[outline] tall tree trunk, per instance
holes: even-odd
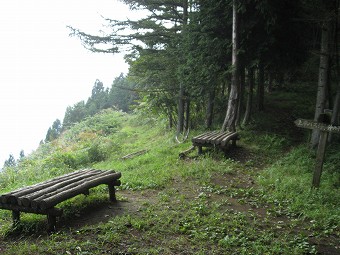
[[[259,66],[258,82],[257,93],[257,107],[259,111],[263,111],[264,109],[264,67],[262,61],[260,61]]]
[[[185,106],[184,95],[184,87],[182,83],[180,85],[179,95],[178,108],[178,117],[177,128],[177,132],[178,134],[183,132],[184,126],[184,110]]]
[[[333,49],[333,54],[335,57],[335,65],[336,69],[335,74],[337,86],[337,90],[336,95],[334,102],[331,121],[331,125],[339,125],[338,114],[339,116],[340,106],[340,69],[339,56],[338,51],[339,53],[338,43],[339,33],[338,33],[340,22],[339,13],[340,1],[337,1],[335,11],[334,33],[334,39],[333,39],[335,43]],[[329,133],[328,139],[328,143],[332,141],[332,133]]]
[[[183,83],[181,81],[179,93],[178,110],[178,115],[177,132],[178,134],[183,132],[185,123],[184,124],[185,116],[184,118],[185,110],[185,88]],[[183,29],[182,34],[183,36],[186,32],[186,29],[188,21],[188,0],[183,0]]]
[[[252,68],[251,67],[248,71],[248,76],[249,88],[247,100],[246,109],[244,117],[242,124],[245,125],[247,125],[249,122],[251,116],[252,106],[253,95],[254,81],[254,69]]]
[[[209,91],[209,95],[207,108],[206,117],[206,128],[209,129],[211,128],[213,120],[214,105],[215,97],[215,88],[214,88]]]
[[[273,78],[274,74],[271,72],[269,72],[268,75],[268,93],[271,93],[272,91],[273,82]]]
[[[233,131],[237,130],[235,125],[236,121],[238,106],[239,92],[239,80],[238,73],[239,69],[238,64],[238,23],[237,18],[238,20],[237,13],[237,0],[233,0],[233,14],[232,49],[232,64],[233,68],[231,82],[231,87],[228,102],[228,106],[227,111],[223,125],[221,131],[226,131],[224,130]]]
[[[321,45],[320,63],[319,68],[318,89],[317,94],[315,111],[314,120],[317,121],[320,114],[324,112],[325,107],[327,100],[326,94],[327,92],[327,87],[329,67],[329,44],[331,24],[329,21],[325,21],[322,26]],[[311,147],[314,148],[318,145],[319,137],[319,130],[314,129],[312,133],[311,140]]]
[[[185,105],[185,119],[184,126],[185,130],[189,130],[190,114],[190,100],[187,96],[186,98]]]
[[[238,108],[236,122],[236,126],[239,127],[241,126],[241,114],[244,110],[243,102],[245,86],[245,67],[242,63],[240,66],[239,73],[240,78],[239,87],[239,93]]]

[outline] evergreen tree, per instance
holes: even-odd
[[[88,112],[84,101],[80,101],[72,106],[68,106],[66,109],[66,110],[63,121],[63,129],[66,129],[73,125],[75,123],[79,122],[85,118],[87,115],[88,117]]]
[[[10,154],[8,159],[6,160],[5,160],[4,164],[4,168],[9,167],[15,167],[16,165],[16,161],[13,155],[14,154]]]
[[[21,150],[19,156],[20,157],[19,160],[23,159],[24,157],[25,159],[25,155],[24,150]]]
[[[53,122],[52,126],[48,129],[45,140],[46,143],[50,142],[56,139],[60,136],[62,129],[62,125],[60,120],[58,119],[57,119]]]
[[[127,79],[123,74],[120,74],[120,76],[116,77],[110,89],[108,97],[109,105],[112,106],[116,107],[116,108],[125,112],[129,112],[131,110],[131,106],[136,104],[135,100],[136,101],[139,97],[137,92],[135,88],[135,84]]]

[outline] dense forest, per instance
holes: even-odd
[[[128,52],[126,59],[130,66],[127,79],[133,81],[144,103],[157,112],[168,117],[169,127],[176,126],[179,133],[203,123],[209,129],[215,123],[222,123],[221,130],[234,130],[237,126],[248,124],[253,111],[264,111],[266,99],[272,90],[284,90],[285,83],[308,81],[317,90],[314,120],[326,109],[334,110],[332,124],[336,123],[339,105],[339,50],[338,46],[339,26],[339,1],[223,1],[197,1],[193,0],[175,1],[136,1],[126,0],[132,9],[148,10],[149,15],[138,20],[117,21],[110,17],[105,19],[108,29],[100,34],[91,35],[70,26],[73,35],[79,37],[85,47],[94,52],[113,53],[123,51]],[[315,131],[310,141],[314,148],[319,141]]]
[[[222,130],[233,130],[250,122],[252,112],[264,110],[266,99],[272,90],[283,90],[286,83],[308,82],[317,91],[314,116],[299,116],[303,117],[313,117],[315,121],[326,109],[334,112],[331,124],[336,125],[338,120],[340,87],[339,82],[339,49],[338,45],[339,27],[339,1],[196,1],[192,0],[180,1],[123,1],[133,9],[149,10],[149,15],[138,20],[119,21],[109,18],[104,19],[109,29],[99,35],[91,35],[70,26],[71,35],[79,37],[85,47],[94,52],[108,53],[127,52],[126,59],[130,66],[127,76],[122,75],[114,80],[111,89],[105,89],[102,83],[97,80],[94,85],[91,96],[87,102],[81,101],[67,108],[63,122],[56,120],[48,131],[44,142],[51,141],[71,125],[99,111],[113,106],[126,112],[131,111],[131,106],[142,103],[157,113],[167,117],[169,128],[175,126],[179,135],[189,129],[204,125],[208,130],[219,125]],[[311,138],[311,146],[316,148],[318,141],[318,133],[315,129]]]

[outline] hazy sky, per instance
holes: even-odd
[[[57,117],[62,121],[67,106],[71,105],[90,96],[92,88],[96,79],[101,80],[107,88],[111,86],[112,80],[122,72],[126,73],[128,68],[123,59],[122,55],[115,56],[106,54],[91,53],[82,47],[79,39],[68,37],[70,31],[65,27],[69,25],[94,33],[99,30],[104,22],[101,16],[117,19],[125,19],[131,15],[127,6],[116,0],[5,0],[0,2],[0,124],[0,168],[11,153],[18,159],[20,150],[24,150],[26,155],[38,147],[39,142],[44,139],[48,128]]]

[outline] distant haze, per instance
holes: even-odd
[[[0,62],[0,121],[0,168],[11,153],[18,159],[20,151],[24,150],[26,155],[38,147],[40,141],[45,138],[47,129],[51,126],[54,120],[58,118],[62,121],[67,106],[72,105],[81,100],[85,100],[90,96],[92,88],[96,79],[102,81],[105,87],[110,87],[112,82],[121,72],[126,73],[129,66],[124,62],[122,54],[116,55],[94,54],[84,49],[78,39],[69,37],[69,30],[65,27],[69,25],[94,34],[101,29],[104,22],[101,16],[117,19],[124,19],[131,14],[127,6],[115,0],[48,0],[36,0],[32,1],[16,0],[0,1],[0,29],[1,33]]]

